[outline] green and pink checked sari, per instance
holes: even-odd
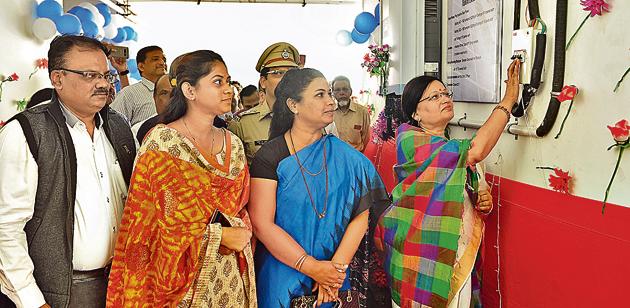
[[[477,214],[470,215],[470,206],[466,215],[466,221],[461,220],[464,216],[465,188],[467,176],[466,157],[471,144],[471,140],[449,140],[428,134],[414,126],[403,124],[397,130],[397,164],[393,167],[398,183],[392,193],[394,203],[381,217],[376,235],[377,240],[385,252],[385,267],[391,285],[393,301],[403,308],[418,307],[446,307],[469,276],[473,267],[483,231],[483,223]],[[460,236],[464,229],[463,224],[469,226],[465,241],[460,242]]]

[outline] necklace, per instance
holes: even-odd
[[[328,172],[326,154],[326,143],[324,143],[323,150],[323,165],[322,169],[325,170],[325,194],[324,207],[321,213],[318,211],[313,198],[305,177],[304,170],[311,175],[315,176],[307,170],[300,162],[298,154],[295,149],[294,143],[292,137],[292,132],[293,131],[289,130],[289,135],[291,143],[292,148],[297,162],[308,194],[310,199],[312,207],[319,220],[325,217],[327,211],[328,189]],[[316,175],[321,173],[321,169]]]
[[[182,116],[182,121],[189,134],[195,143],[197,143],[196,139],[188,127],[186,122],[184,118]],[[213,153],[214,149],[214,138],[213,129],[211,126],[211,132],[212,138],[211,142],[210,153]]]
[[[310,172],[307,168],[300,164],[298,164],[299,166],[301,171],[306,173],[312,176],[316,176],[320,174],[326,167],[326,160],[324,157],[324,161],[320,170],[314,173]],[[294,153],[296,152],[295,149],[291,133],[290,134],[290,139]],[[299,159],[300,158],[295,158],[298,159],[298,163],[299,163]],[[297,153],[296,156],[297,157]]]

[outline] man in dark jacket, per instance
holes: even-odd
[[[90,38],[79,36],[63,36],[52,40],[48,54],[50,79],[54,89],[50,103],[35,106],[17,115],[0,130],[0,236],[0,290],[0,306],[4,307],[12,302],[19,307],[105,307],[108,269],[111,261],[130,178],[135,154],[134,139],[125,117],[107,107],[108,92],[113,78],[108,69],[106,50],[100,42]]]

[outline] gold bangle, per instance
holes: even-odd
[[[301,261],[298,265],[297,268],[298,271],[301,272],[303,271],[301,269],[303,265],[308,258],[310,256],[306,255]]]
[[[295,269],[299,269],[297,268],[301,265],[308,255],[309,254],[305,253],[299,257],[295,263],[294,266]]]
[[[504,112],[506,114],[508,122],[510,120],[511,116],[510,112],[503,106],[499,105],[498,105],[493,109],[493,113],[496,110],[500,110]]]

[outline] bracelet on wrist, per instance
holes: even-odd
[[[506,110],[508,109],[503,106],[499,105],[498,105],[493,109],[492,113],[493,112],[497,110],[500,110],[505,113],[506,117],[507,115],[507,120],[509,121],[511,117],[510,111]]]
[[[130,72],[128,69],[123,71],[122,71],[117,74],[120,76],[124,76],[129,74]]]
[[[297,268],[298,271],[301,272],[302,272],[302,267],[305,262],[309,257],[309,255],[306,255],[304,258],[299,264]]]
[[[294,268],[299,271],[300,271],[301,267],[305,260],[308,256],[308,255],[309,254],[305,253],[298,258],[294,265]]]

